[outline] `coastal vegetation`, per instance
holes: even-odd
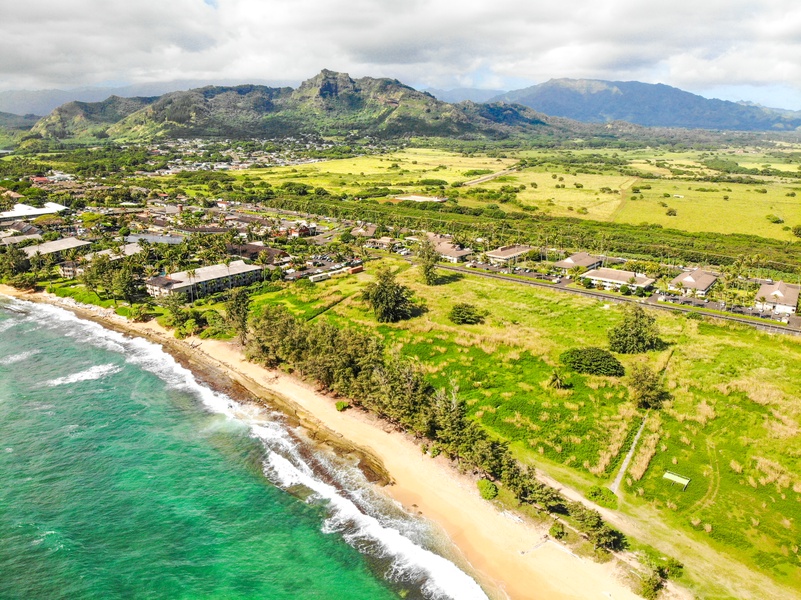
[[[82,214],[36,220],[51,239],[78,230],[110,255],[83,262],[79,252],[63,257],[84,267],[76,280],[56,276],[56,261],[45,256],[24,257],[25,242],[0,249],[0,278],[21,288],[38,288],[111,309],[136,320],[157,319],[181,338],[193,336],[235,339],[259,363],[293,372],[335,396],[337,407],[370,410],[417,439],[426,454],[444,456],[479,479],[484,498],[495,488],[493,501],[534,516],[557,515],[556,533],[590,552],[627,546],[642,555],[650,545],[658,555],[648,564],[642,593],[657,593],[673,570],[659,557],[676,556],[688,565],[683,579],[700,597],[728,597],[736,590],[752,590],[769,579],[792,590],[801,589],[797,523],[801,517],[801,469],[798,462],[801,347],[797,339],[715,319],[710,311],[685,316],[615,301],[637,299],[630,289],[591,298],[542,287],[447,270],[424,240],[406,260],[368,248],[359,229],[374,224],[373,237],[403,238],[424,231],[448,234],[481,256],[501,245],[517,243],[533,246],[519,264],[553,278],[553,262],[576,250],[628,258],[627,268],[653,276],[661,292],[685,264],[712,265],[723,275],[716,296],[730,304],[752,304],[761,278],[796,282],[801,264],[798,152],[792,147],[541,147],[454,140],[407,147],[408,140],[374,144],[353,139],[325,145],[304,141],[242,141],[241,152],[271,152],[297,161],[279,166],[256,161],[250,168],[153,173],[183,161],[232,164],[241,147],[216,142],[184,152],[172,146],[110,146],[0,159],[0,187],[22,194],[34,206],[53,199]],[[171,295],[157,303],[144,296],[141,282],[151,276],[230,262],[236,246],[255,241],[290,255],[284,268],[269,269],[266,256],[247,259],[265,268],[258,283],[202,297]],[[121,236],[142,227],[132,213],[182,204],[170,225],[186,233],[180,245],[141,242],[142,253],[121,257]],[[239,202],[238,211],[275,229],[288,217],[321,223],[320,239],[261,232],[254,225],[216,233],[188,232],[205,226],[226,229],[225,208]],[[64,169],[104,183],[75,192],[43,191],[24,178]],[[323,252],[336,264],[363,262],[365,270],[311,283],[306,276]],[[604,518],[545,484],[546,476],[568,485],[605,510]],[[667,471],[690,480],[685,490],[663,478]],[[399,199],[411,194],[438,201]],[[620,473],[630,448],[632,462]]]

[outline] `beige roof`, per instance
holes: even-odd
[[[29,246],[22,249],[26,254],[28,258],[32,257],[38,252],[42,255],[50,254],[84,246],[90,245],[91,242],[80,240],[74,237],[68,237],[34,246]]]
[[[689,272],[685,272],[676,277],[670,282],[670,286],[678,288],[680,283],[684,289],[693,289],[701,291],[706,291],[717,281],[717,277],[711,273],[699,269]]]
[[[503,246],[495,250],[486,253],[487,256],[491,258],[502,259],[508,259],[517,257],[525,254],[532,250],[532,246],[520,245],[509,245],[507,246]]]
[[[220,264],[197,268],[190,282],[194,284],[210,281],[253,271],[259,271],[262,267],[255,265],[249,265],[240,259],[239,261],[233,261],[227,266],[224,264]],[[187,271],[182,271],[167,275],[168,278],[174,281],[179,281],[189,283],[190,279]]]
[[[576,267],[590,268],[599,264],[602,262],[601,257],[591,255],[585,252],[579,252],[561,261],[556,262],[554,266],[558,268],[569,269]]]
[[[131,256],[137,254],[142,251],[142,247],[137,243],[129,243],[122,246],[121,250],[123,254],[119,254],[116,249],[110,249],[104,250],[94,253],[86,254],[85,259],[86,261],[90,261],[96,256],[101,255],[105,255],[109,256],[110,260],[115,260],[119,258]]]
[[[586,278],[612,284],[623,285],[621,284],[633,285],[637,287],[647,287],[653,284],[655,280],[647,277],[637,276],[635,272],[605,268],[600,268],[589,271],[582,276]]]
[[[798,305],[800,286],[796,285],[787,284],[781,281],[771,284],[762,284],[756,295],[757,302],[761,298],[765,298],[767,303],[773,303],[781,305],[788,306],[795,308]]]

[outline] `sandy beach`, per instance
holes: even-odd
[[[24,293],[0,284],[0,294],[58,305],[112,328],[155,341],[188,366],[210,373],[218,372],[246,389],[249,393],[286,412],[314,437],[331,440],[336,447],[338,438],[345,448],[354,447],[371,470],[379,473],[378,480],[389,480],[390,484],[379,488],[411,512],[418,513],[440,527],[472,569],[472,573],[492,598],[509,598],[513,600],[550,599],[638,599],[622,580],[622,572],[615,562],[600,564],[575,556],[564,546],[547,538],[547,529],[503,511],[479,497],[473,478],[461,475],[444,460],[426,457],[412,438],[396,431],[372,415],[358,410],[336,411],[333,400],[297,378],[247,362],[235,343],[193,338],[179,341],[156,323],[132,323],[108,310],[82,305],[44,293]]]

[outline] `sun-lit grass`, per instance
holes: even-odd
[[[745,326],[724,324],[660,311],[655,313],[668,348],[664,351],[621,358],[627,368],[642,362],[661,372],[672,398],[658,415],[652,413],[634,460],[623,480],[623,512],[636,517],[658,514],[663,523],[770,576],[774,580],[801,590],[801,564],[798,559],[798,524],[801,518],[801,409],[794,400],[801,396],[801,341],[791,336],[769,335]],[[570,347],[606,345],[606,331],[622,318],[617,305],[560,292],[444,272],[441,285],[423,286],[415,269],[396,259],[384,259],[425,304],[428,311],[406,322],[378,325],[358,294],[377,266],[373,264],[360,276],[327,281],[305,290],[292,287],[256,298],[254,303],[281,302],[303,318],[325,318],[341,324],[367,328],[380,334],[388,345],[418,360],[435,387],[457,386],[470,415],[501,439],[509,440],[516,455],[584,491],[594,484],[610,482],[644,414],[632,405],[625,381],[571,374],[560,367],[559,355]],[[455,326],[446,314],[455,302],[470,302],[489,312],[484,324]],[[554,369],[561,369],[573,387],[565,390],[550,389],[544,384]],[[685,492],[661,478],[668,469],[693,479]],[[654,532],[652,541],[682,558],[683,548]],[[697,572],[689,576],[698,589],[720,598],[720,588],[705,588],[705,575]]]

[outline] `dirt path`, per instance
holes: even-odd
[[[475,185],[486,182],[505,175],[510,174],[517,171],[516,167],[508,169],[487,175],[481,177],[464,183],[463,186],[470,186]]]
[[[637,447],[638,442],[645,427],[649,413],[646,413],[629,450],[615,479],[609,488],[617,495],[620,485]]]
[[[627,192],[633,185],[639,181],[639,178],[633,177],[623,182],[620,187],[620,192],[621,200],[619,205],[612,213],[609,218],[609,222],[615,222],[626,205],[628,201],[628,197]]]

